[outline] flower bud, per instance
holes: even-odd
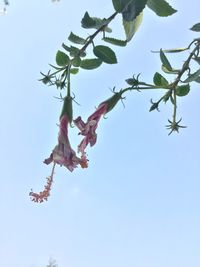
[[[122,94],[123,92],[121,91],[119,92],[114,92],[114,95],[103,102],[98,106],[102,106],[100,105],[105,104],[107,105],[107,109],[105,113],[105,114],[112,110],[118,102],[118,101],[122,99]]]
[[[70,123],[71,124],[73,117],[73,111],[72,102],[73,98],[70,96],[66,96],[64,99],[64,101],[62,111],[60,117],[60,119],[63,115],[67,115],[68,120]]]

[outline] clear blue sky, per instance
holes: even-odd
[[[59,267],[179,267],[200,267],[200,189],[199,138],[200,134],[199,119],[199,84],[194,84],[188,97],[180,99],[178,113],[188,128],[170,136],[164,127],[171,115],[171,109],[163,104],[160,113],[149,113],[149,100],[159,98],[160,92],[129,93],[125,102],[125,110],[120,103],[99,125],[97,143],[92,149],[88,149],[89,169],[78,169],[71,173],[64,168],[57,168],[53,189],[49,201],[40,205],[30,201],[28,194],[30,189],[41,190],[52,168],[41,163],[48,156],[57,141],[58,128],[57,124],[62,103],[52,97],[60,93],[54,88],[45,86],[39,82],[40,71],[48,72],[48,63],[54,63],[56,52],[67,39],[70,31],[86,36],[93,31],[80,29],[80,21],[86,9],[93,16],[106,17],[113,13],[112,0],[90,1],[70,1],[62,0],[58,3],[53,3],[49,0],[11,1],[7,16],[0,16],[1,47],[0,52],[1,99],[0,140],[1,144],[0,211],[0,259],[2,267],[45,267],[50,257],[55,258]],[[75,116],[82,114],[84,118],[91,114],[99,102],[110,96],[109,88],[115,87],[119,89],[125,85],[124,80],[135,73],[140,73],[147,82],[151,82],[153,73],[160,70],[159,56],[151,53],[152,50],[185,46],[198,35],[188,30],[191,26],[199,21],[200,0],[183,1],[170,1],[180,12],[166,19],[155,16],[151,11],[145,10],[143,24],[133,40],[126,48],[113,47],[118,57],[119,64],[112,66],[104,64],[96,71],[82,71],[72,79],[72,87],[80,106],[75,106]],[[71,129],[70,137],[73,148],[80,141],[77,129]],[[119,36],[123,33],[119,19],[112,25],[115,35]],[[184,58],[173,59],[173,54],[171,59],[175,66],[182,62]]]

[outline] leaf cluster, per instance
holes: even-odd
[[[41,80],[44,84],[50,85],[54,85],[59,89],[67,88],[68,96],[70,93],[70,74],[77,74],[80,69],[89,70],[95,69],[99,67],[104,63],[109,64],[116,64],[118,61],[115,51],[110,46],[103,44],[96,44],[95,39],[97,35],[102,34],[102,42],[121,47],[125,47],[131,40],[141,24],[145,7],[149,8],[157,15],[161,17],[166,17],[173,14],[177,11],[165,0],[112,0],[113,6],[115,11],[109,18],[101,18],[90,16],[88,12],[85,13],[81,21],[81,26],[85,29],[94,29],[94,33],[86,37],[80,36],[71,31],[68,37],[68,41],[73,43],[69,45],[64,43],[62,45],[63,50],[58,50],[55,57],[56,65],[51,65],[55,72],[49,71],[46,75],[42,73],[43,76]],[[165,92],[159,100],[155,102],[151,99],[151,104],[150,111],[159,110],[159,106],[161,102],[167,103],[169,100],[173,106],[173,117],[171,125],[177,125],[172,127],[176,130],[179,124],[176,123],[177,97],[183,97],[188,95],[191,87],[189,83],[194,82],[200,83],[200,69],[191,70],[191,61],[196,62],[198,66],[200,64],[199,49],[199,39],[196,39],[190,43],[188,47],[182,48],[170,49],[157,51],[159,54],[161,62],[161,68],[164,73],[156,72],[153,76],[153,85],[139,80],[139,75],[136,77],[134,76],[126,80],[130,87],[124,89],[123,93],[129,90],[165,89]],[[180,68],[174,68],[166,55],[168,53],[180,53],[188,50],[191,51],[188,58]],[[122,24],[125,34],[125,39],[113,37],[109,35],[112,31],[109,24],[119,14],[122,18]],[[190,30],[200,32],[200,23],[196,23]],[[90,45],[94,57],[87,57],[87,50]],[[170,82],[165,75],[175,75],[174,81]]]

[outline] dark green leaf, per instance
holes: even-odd
[[[113,50],[110,48],[106,46],[100,45],[94,47],[93,51],[95,55],[96,56],[104,62],[109,64],[113,64],[117,63],[117,59],[115,54]]]
[[[87,11],[84,15],[84,16],[81,22],[83,28],[91,28],[95,27],[96,23],[89,15]]]
[[[188,75],[188,77],[185,81],[184,79],[184,83],[188,83],[196,80],[200,75],[200,68],[199,70],[190,75]]]
[[[185,96],[189,93],[190,89],[190,85],[188,84],[184,85],[178,86],[176,88],[176,95],[182,97],[180,96]]]
[[[63,43],[62,46],[64,49],[70,53],[70,56],[75,57],[79,56],[81,57],[85,57],[86,55],[86,53],[85,52],[81,52],[81,50],[79,48],[72,46],[69,47]]]
[[[117,39],[113,38],[105,37],[102,39],[106,42],[110,43],[114,45],[120,46],[124,47],[125,45],[126,47],[127,41]]]
[[[148,0],[133,0],[128,2],[131,2],[127,5],[126,6],[123,10],[122,14],[123,18],[123,20],[128,21],[132,21],[142,12],[146,5],[147,1]],[[127,1],[122,1],[125,2]]]
[[[148,0],[147,2],[147,6],[159,16],[160,16],[164,17],[169,16],[175,13],[176,12],[178,11],[174,9],[164,0]]]
[[[147,2],[147,0],[112,0],[113,4],[114,7],[117,12],[122,13],[123,19],[127,21],[131,21],[135,19],[142,11],[144,9]]]
[[[128,3],[129,3],[129,0],[126,1],[126,0],[125,1],[121,0],[112,0],[112,1],[114,8],[116,11],[121,13],[123,10],[124,6]]]
[[[80,71],[79,70],[78,68],[71,68],[70,71],[70,73],[75,75],[76,74]]]
[[[102,60],[101,60],[98,58],[94,58],[92,59],[88,59],[82,60],[80,67],[84,69],[90,70],[93,69],[97,68],[102,64]]]
[[[168,81],[159,73],[157,71],[154,75],[153,80],[155,85],[158,86],[160,86],[163,87],[161,86],[165,87],[169,85]]]
[[[84,45],[85,43],[85,39],[80,37],[76,35],[72,32],[71,32],[68,38],[68,40],[74,43]]]
[[[91,29],[91,28],[98,29],[102,27],[104,28],[103,30],[108,32],[112,32],[112,30],[108,27],[107,26],[108,21],[106,19],[102,19],[94,17],[90,17],[88,13],[89,12],[86,12],[81,22],[82,23],[82,27],[84,28]]]
[[[59,50],[58,51],[56,55],[56,61],[57,65],[61,66],[65,66],[68,65],[69,61],[69,56],[63,52]]]
[[[123,24],[126,36],[126,39],[128,43],[131,40],[135,33],[138,29],[140,26],[142,22],[143,14],[143,12],[141,12],[140,15],[137,16],[133,21],[129,21],[123,20]]]
[[[73,66],[75,67],[79,67],[81,64],[81,58],[79,57],[75,57],[72,61]]]
[[[161,61],[165,68],[167,68],[170,72],[172,69],[171,64],[169,62],[167,58],[161,48],[160,50],[160,57]]]
[[[62,46],[67,52],[70,52],[70,47],[69,47],[63,43]]]
[[[200,23],[198,23],[194,25],[189,29],[196,32],[200,32]]]

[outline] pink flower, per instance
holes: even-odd
[[[53,162],[62,166],[63,165],[69,170],[72,172],[76,166],[80,164],[82,168],[86,168],[87,166],[87,160],[85,155],[82,155],[82,158],[77,157],[75,152],[71,147],[68,137],[68,125],[69,123],[68,118],[66,114],[65,114],[60,118],[59,133],[58,140],[58,144],[56,145],[49,158],[45,159],[44,162],[45,164],[49,164]]]
[[[74,120],[74,124],[77,126],[80,131],[79,135],[80,134],[86,137],[82,140],[78,147],[78,152],[81,152],[83,157],[86,154],[85,149],[89,143],[91,147],[92,146],[96,143],[97,137],[96,130],[98,126],[98,123],[102,115],[104,115],[107,111],[107,104],[105,103],[101,103],[103,104],[100,104],[96,111],[89,117],[86,123],[84,123],[80,116],[76,119]]]

